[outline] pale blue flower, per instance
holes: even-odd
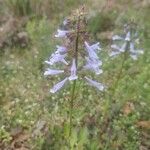
[[[125,41],[130,41],[131,39],[131,33],[129,32],[127,32],[125,39]]]
[[[79,71],[82,71],[82,68],[92,71],[97,75],[101,74],[103,71],[100,67],[102,66],[102,62],[99,58],[97,54],[99,49],[100,50],[101,50],[100,45],[100,43],[98,42],[90,45],[89,43],[85,41],[84,43],[87,56],[85,57],[86,61],[84,66],[80,66],[83,64],[84,60],[80,63],[79,61],[79,70],[77,67],[77,60],[80,51],[77,52],[77,51],[78,50],[73,48],[74,44],[74,40],[76,39],[76,34],[71,34],[76,32],[73,29],[71,32],[67,30],[62,30],[58,29],[56,34],[55,37],[59,37],[61,38],[65,37],[65,46],[56,45],[56,50],[45,63],[50,64],[48,65],[53,65],[56,63],[68,65],[69,66],[65,66],[65,68],[61,70],[57,69],[52,69],[48,68],[44,73],[45,76],[51,75],[55,75],[63,73],[66,73],[66,78],[55,85],[50,90],[51,93],[54,93],[60,90],[65,84],[69,79],[70,83],[72,80],[77,80],[79,75]],[[85,77],[88,83],[89,84],[99,89],[99,90],[103,90],[103,88],[104,88],[102,84],[92,80],[87,77]],[[68,20],[64,20],[63,24],[64,26],[68,24],[69,24]],[[66,59],[67,55],[68,57],[67,62]],[[72,62],[70,61],[72,58]],[[78,55],[73,55],[76,54]],[[78,75],[77,73],[78,71]]]
[[[127,47],[127,42],[123,43],[120,49],[120,52],[125,52],[125,51]]]
[[[130,56],[131,56],[132,59],[136,60],[139,54],[143,54],[143,50],[139,50],[135,49],[134,44],[135,42],[136,44],[137,38],[137,33],[133,34],[132,38],[131,36],[131,32],[126,30],[125,29],[126,34],[124,38],[117,35],[113,36],[112,39],[113,41],[117,41],[118,40],[122,42],[123,44],[120,46],[119,46],[116,44],[111,45],[112,50],[113,49],[111,53],[110,52],[109,56],[116,56],[121,53],[127,51],[128,51]]]
[[[94,59],[98,59],[99,58],[96,53],[95,50],[99,48],[99,46],[93,45],[95,46],[91,45],[91,47],[85,40],[84,44],[85,42],[85,46],[87,51],[90,58]],[[93,46],[93,47],[92,48],[92,46]]]
[[[57,45],[56,48],[57,48],[56,53],[62,53],[67,52],[67,48],[66,47]]]
[[[68,20],[66,18],[63,22],[63,24],[65,27],[68,23]]]
[[[103,91],[104,89],[104,85],[103,84],[93,80],[85,76],[86,81],[87,79],[88,84],[92,86],[97,88],[98,90]]]
[[[76,75],[77,68],[76,67],[76,63],[75,59],[73,59],[71,69],[71,76],[70,74],[69,80],[75,80],[79,77]]]
[[[85,45],[88,46],[86,47],[94,51],[99,50],[101,50],[100,45],[100,43],[98,42],[94,44],[90,45],[85,41]]]
[[[59,74],[64,73],[64,70],[60,70],[50,69],[48,68],[44,73],[45,76],[50,75],[55,75]]]
[[[144,53],[143,50],[138,50],[136,49],[135,51],[134,43],[131,42],[130,45],[130,55],[133,60],[137,60],[139,54],[143,54]]]
[[[94,60],[88,57],[86,57],[87,62],[85,66],[84,65],[84,69],[90,70],[93,71],[98,75],[102,73],[103,73],[102,69],[101,69],[98,67],[102,65],[102,62],[99,60]]]
[[[64,30],[60,30],[59,28],[57,31],[57,35],[56,33],[55,37],[60,37],[61,38],[66,37],[69,32],[70,31]]]
[[[64,58],[68,55],[66,54],[61,55],[60,53],[55,53],[53,54],[52,54],[49,60],[50,61],[45,61],[45,63],[52,65],[55,63],[59,62],[63,62],[65,65],[69,65],[68,64],[67,62]]]
[[[54,93],[61,89],[67,81],[68,79],[68,77],[66,77],[66,78],[55,85],[54,85],[52,89],[49,90],[51,91],[49,92]]]

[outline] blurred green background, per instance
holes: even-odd
[[[54,95],[49,93],[49,88],[60,79],[59,78],[51,78],[47,79],[42,75],[45,69],[44,62],[54,50],[57,41],[54,39],[54,35],[66,16],[70,15],[71,11],[76,9],[84,4],[88,11],[88,29],[91,33],[93,40],[100,41],[102,48],[102,52],[101,57],[104,62],[103,67],[104,72],[102,76],[98,77],[99,80],[109,86],[114,84],[121,65],[122,57],[120,56],[114,59],[108,58],[108,52],[110,52],[111,39],[112,35],[121,32],[124,24],[134,22],[138,27],[140,42],[139,48],[144,49],[144,53],[136,62],[128,57],[123,70],[123,75],[118,84],[115,94],[111,98],[108,96],[109,90],[104,93],[99,92],[92,88],[87,86],[82,83],[78,85],[80,89],[74,107],[74,128],[71,143],[74,150],[149,150],[150,148],[150,69],[150,21],[149,17],[150,11],[150,0],[0,0],[0,150],[5,150],[9,149],[18,150],[68,150],[68,144],[67,142],[69,129],[68,113],[69,107],[68,101],[70,85],[68,85],[60,92]]]

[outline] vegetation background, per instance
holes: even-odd
[[[92,88],[81,83],[80,90],[74,106],[74,125],[73,134],[71,139],[72,149],[79,150],[150,150],[150,55],[150,21],[149,17],[150,11],[150,0],[0,0],[0,150],[68,150],[68,145],[67,140],[69,131],[68,114],[68,109],[69,85],[59,93],[54,95],[49,93],[49,89],[58,78],[52,78],[46,79],[43,75],[45,67],[44,62],[54,50],[56,43],[53,35],[64,19],[73,10],[84,4],[88,10],[89,16],[89,24],[88,29],[92,34],[94,40],[100,41],[102,48],[102,58],[104,62],[103,66],[104,74],[98,78],[108,86],[111,85],[113,86],[121,66],[122,57],[120,56],[114,59],[110,59],[107,54],[110,50],[111,40],[112,35],[121,32],[125,23],[134,22],[138,27],[140,42],[140,47],[144,49],[144,53],[136,62],[128,58],[123,69],[123,74],[118,84],[112,97],[108,97],[109,90],[105,93],[100,93]]]

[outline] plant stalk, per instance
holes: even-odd
[[[68,117],[70,117],[69,121],[70,119],[70,124],[69,135],[70,141],[71,139],[72,132],[73,120],[73,108],[75,96],[76,82],[78,81],[74,80],[73,82],[71,94],[70,105],[70,116]],[[80,15],[78,18],[76,30],[76,34],[75,45],[75,50],[74,55],[76,62],[76,69],[78,65],[78,51],[79,37],[79,29],[80,19]],[[70,146],[71,148],[71,144],[70,142]]]

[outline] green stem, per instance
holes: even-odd
[[[127,43],[127,48],[124,53],[123,58],[123,59],[119,73],[117,77],[117,79],[114,85],[114,86],[111,97],[114,97],[116,89],[117,89],[118,85],[119,82],[122,76],[124,66],[127,56],[126,58],[128,50],[128,44],[130,43]]]
[[[75,96],[76,82],[76,80],[74,80],[73,83],[72,92],[71,92],[70,107],[70,124],[69,137],[71,142],[71,137],[72,132],[73,120],[72,122],[73,116],[73,108]],[[76,30],[76,34],[75,45],[75,51],[74,56],[76,60],[76,68],[78,65],[78,51],[79,37],[79,29],[80,19],[80,15],[78,18]],[[70,144],[70,149],[71,147],[71,143]]]
[[[76,80],[74,80],[72,90],[70,104],[70,128],[69,135],[71,138],[72,128],[72,124],[73,126],[72,121],[73,107],[74,98],[75,94]]]

